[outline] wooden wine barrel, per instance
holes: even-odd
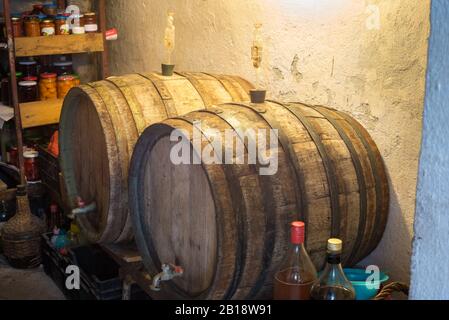
[[[389,194],[387,179],[381,155],[368,133],[356,120],[339,111],[319,106],[309,106],[297,103],[287,104],[267,102],[263,104],[226,104],[166,120],[147,129],[137,143],[131,164],[129,185],[131,213],[137,242],[146,267],[151,274],[159,273],[162,263],[171,263],[184,267],[184,275],[164,284],[162,291],[154,294],[154,299],[238,299],[269,298],[272,291],[272,281],[275,271],[279,268],[288,248],[290,222],[300,219],[306,222],[306,245],[317,268],[321,268],[325,262],[327,238],[338,237],[344,241],[343,261],[346,266],[352,266],[373,251],[381,239],[387,221]],[[263,139],[246,138],[246,130],[277,129],[273,137],[278,144],[269,149],[278,158],[278,170],[272,175],[261,175],[264,164],[259,162],[221,165],[203,161],[174,165],[171,156],[182,154],[179,143],[171,135],[174,129],[180,130],[188,142],[183,154],[199,155],[203,149],[206,154],[213,154],[206,147],[215,146],[217,159],[226,152],[232,156],[237,141],[244,147],[245,157],[253,144],[259,141],[264,145]],[[236,141],[225,140],[227,130],[236,134]],[[194,128],[199,131],[202,139],[187,140],[193,136]],[[214,143],[220,135],[224,145],[223,151]],[[211,129],[219,130],[215,135]]]
[[[155,73],[146,73],[115,77],[111,77],[106,80],[83,85],[70,91],[64,102],[60,123],[60,140],[61,168],[65,182],[68,198],[73,209],[77,206],[77,196],[81,197],[87,206],[94,203],[97,209],[93,212],[77,216],[80,226],[91,242],[110,243],[124,242],[132,239],[132,226],[129,218],[127,181],[129,164],[135,143],[145,128],[164,119],[204,108],[209,105],[228,102],[249,101],[249,90],[253,87],[246,81],[236,76],[212,75],[201,73],[179,73],[171,77],[164,77]]]

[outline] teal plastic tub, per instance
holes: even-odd
[[[352,284],[356,292],[356,300],[370,300],[374,298],[378,294],[382,284],[389,280],[389,276],[382,272],[380,272],[379,278],[379,282],[373,282],[367,283],[366,281],[371,274],[372,273],[366,273],[365,269],[352,269],[346,268],[348,269],[344,269],[345,274]],[[372,288],[371,286],[376,287]]]

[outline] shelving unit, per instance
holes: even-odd
[[[16,57],[24,57],[35,56],[52,55],[69,54],[84,53],[103,52],[105,48],[103,37],[101,33],[95,33],[93,34],[69,35],[60,35],[41,37],[20,37],[15,39],[15,53]]]
[[[6,28],[6,33],[8,42],[9,62],[11,77],[12,105],[14,108],[17,142],[18,140],[20,180],[22,185],[26,183],[24,172],[23,145],[23,129],[31,128],[55,124],[59,123],[63,100],[59,99],[19,104],[16,74],[16,58],[53,55],[70,54],[80,54],[84,53],[93,54],[98,54],[100,58],[100,72],[102,80],[109,75],[108,55],[106,43],[106,23],[105,0],[96,0],[96,8],[99,19],[99,32],[91,34],[31,37],[20,37],[14,38],[12,33],[11,12],[11,0],[3,0],[3,11]],[[66,7],[65,1],[58,1],[58,5]]]
[[[93,53],[101,54],[101,72],[102,78],[106,78],[108,73],[107,48],[105,42],[105,23],[106,19],[105,6],[105,0],[97,0],[99,15],[99,33],[76,35],[62,35],[34,37],[23,37],[13,38],[11,34],[7,34],[8,40],[12,39],[14,54],[12,58],[15,66],[15,58],[50,55]],[[25,129],[59,123],[59,120],[62,107],[62,100],[51,100],[49,101],[41,101],[23,104],[19,107],[22,118],[22,129]],[[10,9],[10,0],[3,0],[4,8],[5,23],[9,23],[11,14]],[[11,73],[15,73],[14,69]],[[8,41],[9,45],[12,42]]]

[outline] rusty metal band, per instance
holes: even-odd
[[[262,258],[262,270],[255,284],[251,289],[246,299],[250,299],[254,297],[260,289],[264,285],[267,271],[271,261],[273,252],[274,251],[275,237],[274,233],[266,234],[265,232],[264,237],[264,255]],[[251,136],[247,136],[248,142],[246,142],[245,137],[240,135],[248,128],[242,127],[239,121],[236,121],[233,115],[229,111],[219,107],[213,107],[208,110],[203,110],[198,112],[209,113],[218,117],[228,124],[236,133],[244,145],[247,151],[249,150],[248,143],[249,142],[256,146],[256,141],[250,140]],[[276,223],[273,214],[274,210],[273,192],[271,188],[271,184],[268,178],[264,176],[258,176],[262,180],[260,185],[263,196],[262,200],[265,208],[266,230],[274,230]],[[255,166],[255,174],[261,167],[259,162],[255,165],[248,165],[251,167]],[[260,116],[258,112],[248,106],[240,105],[242,107],[246,107]],[[242,270],[240,277],[243,275],[243,270]]]
[[[243,218],[246,214],[246,209],[244,205],[243,192],[240,185],[239,179],[234,170],[233,166],[228,166],[224,165],[222,167],[225,173],[226,179],[228,182],[231,199],[235,213],[237,225],[236,227],[239,239],[237,247],[235,269],[233,279],[228,290],[226,291],[224,299],[231,299],[238,288],[241,277],[242,270],[241,269],[245,262],[245,256],[244,254],[246,250],[247,237],[244,231],[243,225],[245,220]],[[195,128],[194,121],[191,120],[184,116],[179,116],[172,119],[175,120],[180,120],[185,122]],[[222,147],[222,160],[225,156],[225,151]],[[201,132],[204,137],[208,138],[210,144],[210,140],[204,132]]]
[[[369,251],[374,250],[374,245],[379,242],[383,232],[383,228],[380,228],[382,213],[383,201],[384,201],[383,197],[382,186],[383,183],[378,169],[378,163],[376,155],[370,145],[365,136],[359,128],[359,124],[353,119],[344,113],[339,112],[337,113],[341,116],[349,123],[364,146],[367,152],[375,182],[376,202],[376,213],[374,225],[372,231],[369,242],[370,246]]]
[[[115,85],[114,86],[121,92],[127,103],[129,107],[132,112],[137,131],[141,134],[146,128],[146,123],[144,119],[142,110],[141,105],[138,101],[133,91],[127,83],[122,78],[116,77],[111,77],[105,80]]]
[[[346,145],[350,153],[355,170],[357,178],[359,190],[360,213],[358,230],[356,240],[352,251],[347,260],[347,265],[352,265],[358,261],[353,261],[358,255],[362,241],[363,241],[367,218],[367,194],[366,183],[362,165],[354,145],[342,126],[329,113],[324,107],[314,107],[312,108],[326,118],[334,127]]]
[[[168,118],[174,117],[178,115],[174,102],[174,100],[170,92],[164,82],[164,80],[162,80],[150,73],[146,73],[142,74],[138,74],[145,78],[151,81],[160,96],[164,106],[165,106],[166,112]]]
[[[335,168],[318,133],[316,132],[314,127],[308,119],[296,106],[288,104],[282,104],[288,110],[303,124],[317,148],[321,157],[326,174],[328,183],[331,206],[331,237],[340,237],[341,233],[341,229],[340,225],[341,221],[341,216],[339,202],[339,197],[338,186]]]

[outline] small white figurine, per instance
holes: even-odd
[[[164,45],[166,49],[167,55],[167,64],[171,66],[171,56],[175,48],[175,33],[176,29],[174,25],[174,17],[175,13],[173,11],[169,11],[167,15],[167,27],[165,31],[164,41]]]

